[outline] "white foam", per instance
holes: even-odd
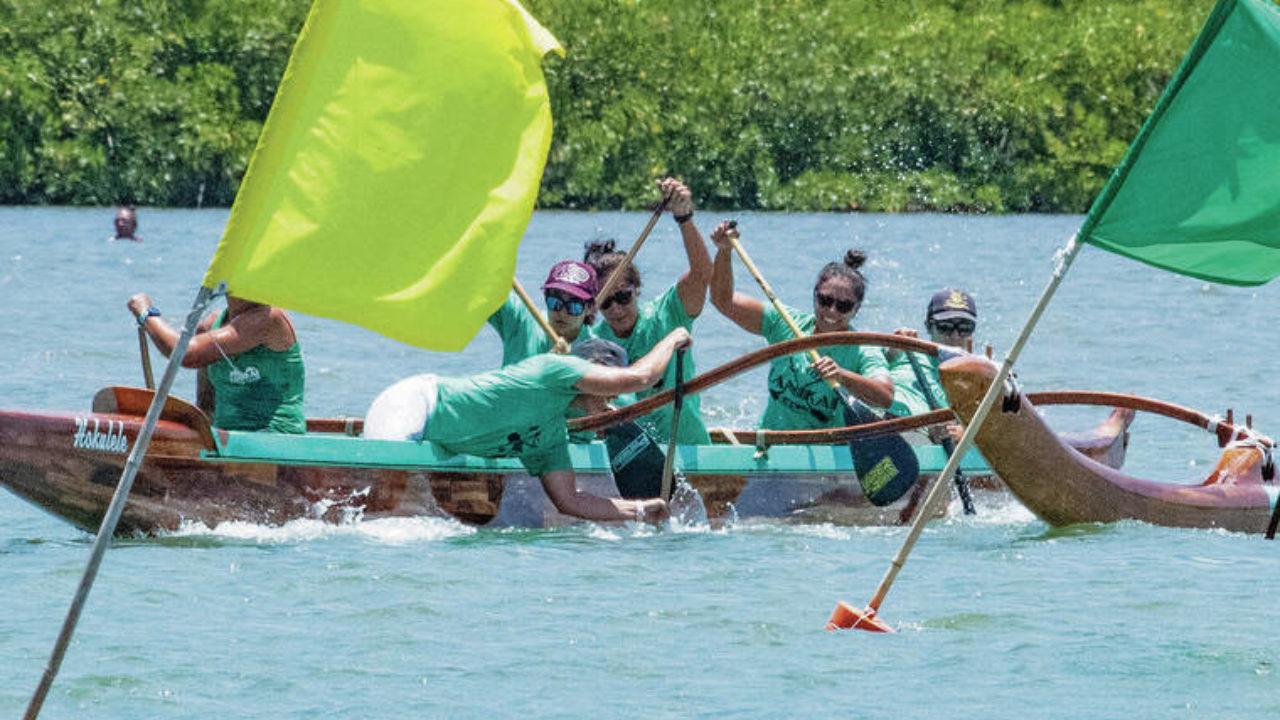
[[[406,517],[402,518],[383,518],[335,524],[316,519],[297,519],[281,525],[263,525],[239,521],[233,521],[222,523],[211,529],[200,523],[188,523],[172,535],[179,536],[207,536],[249,540],[267,544],[286,544],[342,537],[359,537],[383,544],[396,545],[443,540],[473,534],[475,529],[451,519],[428,517]]]

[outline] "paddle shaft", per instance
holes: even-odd
[[[728,239],[734,249],[763,292],[792,331],[795,337],[802,338],[805,334],[784,307],[768,283],[745,251],[737,238],[729,236]],[[844,386],[836,378],[832,377],[826,380],[827,384],[838,394],[843,402],[851,407],[855,401]],[[816,349],[810,349],[807,353],[813,363],[818,361],[819,355]]]
[[[155,386],[149,350],[149,337],[144,326],[138,326],[138,335],[141,363],[144,377],[145,387],[150,390],[154,390]]]
[[[167,367],[130,452],[121,476],[96,536],[88,563],[65,619],[45,670],[24,715],[24,720],[35,720],[58,672],[105,553],[110,544],[128,498],[129,492],[144,459],[151,439],[178,371],[201,316],[216,292],[205,287],[201,287],[170,357]],[[221,286],[218,292],[225,292]]]
[[[923,369],[912,352],[905,352],[917,381],[931,410],[939,410],[939,405],[926,378]],[[965,515],[974,515],[976,512],[967,480],[961,470],[957,469],[954,478],[954,483],[962,503]],[[940,443],[948,459],[954,452],[954,443],[948,435]]]
[[[673,404],[673,414],[668,445],[664,463],[661,488],[661,496],[665,501],[671,497],[672,491],[675,453],[684,393],[683,380],[683,362],[686,349],[682,347],[676,350],[675,365],[675,382]]]
[[[1280,502],[1277,502],[1276,508],[1273,511],[1265,535],[1265,539],[1270,540],[1274,540],[1276,535],[1277,528],[1280,523]]]
[[[601,301],[609,296],[614,288],[621,279],[626,268],[630,266],[636,254],[647,238],[665,210],[670,200],[670,196],[664,195],[637,239],[620,264],[616,266],[597,293],[596,297]]]
[[[1082,246],[1074,235],[1065,249],[1051,279],[1009,352],[952,454],[948,459],[941,474],[931,482],[924,501],[920,503],[908,534],[867,607],[874,614],[879,608],[931,516],[931,508],[940,494],[939,490],[953,480],[963,456],[973,445],[977,432],[999,397],[1017,359],[1052,297],[1061,283]]]
[[[552,352],[559,354],[568,354],[570,348],[567,342],[561,338],[538,308],[517,279],[513,277],[512,284],[513,289],[551,340],[553,344]]]

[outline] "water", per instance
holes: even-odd
[[[866,603],[906,534],[904,528],[750,525],[493,531],[433,519],[383,520],[339,527],[300,522],[277,528],[231,525],[115,544],[104,565],[42,717],[54,718],[575,717],[647,716],[939,718],[1105,717],[1272,718],[1280,711],[1276,547],[1261,537],[1125,523],[1052,530],[1010,500],[928,527],[882,609],[899,636],[820,631],[836,600]],[[0,216],[0,407],[86,409],[97,387],[141,383],[135,327],[123,304],[131,293],[146,290],[172,320],[188,308],[226,217],[225,211],[141,210],[141,245],[109,244],[112,210],[3,208]],[[1273,382],[1268,320],[1280,290],[1213,287],[1085,248],[1018,364],[1027,390],[1078,388],[1137,393],[1211,412],[1251,412],[1262,431],[1276,432],[1280,393]],[[858,328],[919,327],[929,293],[948,284],[972,290],[980,309],[979,341],[1007,349],[1049,278],[1055,253],[1079,224],[1079,217],[741,215],[744,244],[781,297],[804,308],[818,267],[854,246],[870,252],[870,291]],[[6,494],[0,498],[0,716],[18,717],[35,688],[87,558],[90,537]],[[500,346],[486,329],[463,354],[426,353],[330,320],[295,316],[308,363],[308,409],[311,415],[360,415],[382,386],[415,372],[463,373],[496,364]],[[646,220],[639,214],[539,213],[522,247],[518,275],[525,287],[537,287],[552,261],[577,255],[584,240],[613,235],[627,246]],[[1126,469],[1143,477],[1189,482],[1204,478],[1218,450],[1207,433],[1166,420],[1139,417]],[[763,370],[710,389],[704,402],[713,424],[748,426],[763,409]],[[695,331],[697,363],[704,371],[760,345],[707,308]],[[674,224],[664,220],[638,256],[650,298],[681,273],[683,256]],[[1049,418],[1064,429],[1083,429],[1102,417],[1103,409],[1054,409]],[[185,373],[177,392],[190,398],[194,380]],[[738,272],[738,289],[755,293],[748,274]],[[708,231],[715,217],[704,211],[697,220]]]

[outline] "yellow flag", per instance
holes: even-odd
[[[517,246],[531,216],[551,139],[551,113],[540,59],[550,50],[562,51],[555,38],[513,0],[316,0],[297,42],[203,285],[212,288],[225,280],[231,295],[361,325],[403,342],[434,350],[460,350],[507,297],[514,271]]]

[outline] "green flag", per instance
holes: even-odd
[[[560,49],[558,42],[513,0],[316,0],[298,39],[203,285],[211,288],[225,280],[232,295],[364,326],[409,344],[436,350],[460,350],[507,297],[514,273],[516,248],[532,214],[550,141],[551,113],[540,61],[546,52]]]
[[[1078,235],[1082,241],[1180,274],[1232,285],[1261,285],[1280,274],[1280,9],[1270,0],[1220,0],[1132,146],[1091,209]]]

